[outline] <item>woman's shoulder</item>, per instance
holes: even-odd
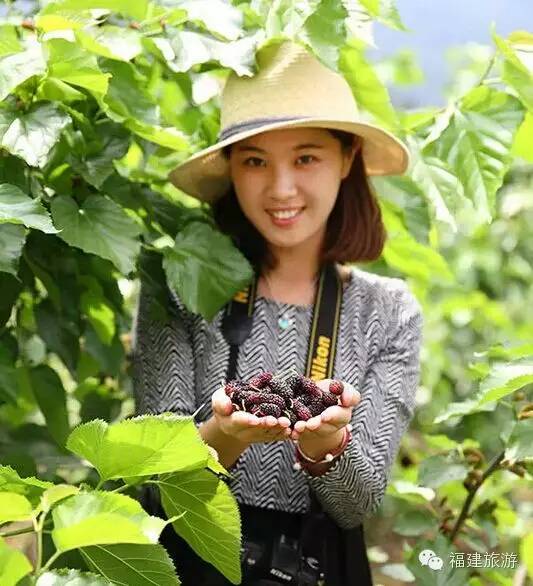
[[[363,305],[366,309],[384,316],[395,316],[402,321],[415,314],[422,314],[422,306],[410,288],[409,284],[402,278],[387,276],[369,272],[350,264],[348,268],[351,274],[350,289],[355,292]]]

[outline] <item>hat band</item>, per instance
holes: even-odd
[[[232,125],[224,129],[219,135],[218,142],[222,141],[242,132],[259,128],[265,125],[275,122],[290,122],[307,118],[307,116],[294,116],[292,117],[274,117],[258,118]]]

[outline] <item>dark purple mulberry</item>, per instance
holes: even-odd
[[[255,376],[250,379],[249,384],[259,389],[265,388],[270,382],[272,380],[273,374],[269,372],[262,372]]]
[[[312,416],[316,416],[320,414],[321,414],[324,409],[324,405],[321,399],[315,398],[307,405]]]
[[[286,407],[292,408],[292,400],[294,397],[294,393],[290,387],[282,381],[274,381],[276,380],[270,382],[267,389],[283,398],[285,401]]]
[[[322,401],[325,406],[326,407],[333,406],[338,404],[338,396],[328,391],[326,391],[322,393]]]
[[[264,416],[271,415],[277,418],[281,416],[282,410],[279,406],[273,403],[261,403],[259,412]]]
[[[224,387],[226,395],[230,397],[231,398],[234,392],[242,387],[242,382],[237,380],[231,380],[226,383]]]
[[[299,420],[306,421],[312,417],[312,415],[308,407],[306,406],[297,399],[295,399],[293,403],[293,410]]]
[[[303,377],[301,375],[297,374],[292,374],[284,380],[285,384],[288,385],[291,390],[297,395],[300,391],[300,387],[301,381]]]
[[[302,390],[305,394],[310,395],[315,398],[320,398],[322,395],[322,391],[318,386],[313,380],[308,378],[303,378],[305,379],[301,381],[300,386]]]

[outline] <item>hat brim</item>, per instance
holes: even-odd
[[[274,122],[262,125],[261,127],[241,132],[200,151],[178,165],[169,175],[169,180],[179,189],[205,202],[212,203],[224,194],[230,187],[229,164],[220,152],[222,148],[251,136],[279,128],[313,127],[337,129],[356,134],[363,138],[362,155],[367,175],[393,175],[402,174],[407,170],[409,163],[409,152],[406,146],[390,132],[369,123],[320,119],[309,117],[290,122]]]

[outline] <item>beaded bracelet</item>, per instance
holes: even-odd
[[[296,461],[293,465],[294,470],[301,470],[301,468],[310,465],[329,463],[333,461],[335,457],[339,456],[344,451],[352,436],[351,432],[352,428],[352,424],[347,424],[344,428],[344,436],[340,445],[334,450],[326,454],[322,460],[316,460],[309,457],[301,450],[300,446],[296,443]]]

